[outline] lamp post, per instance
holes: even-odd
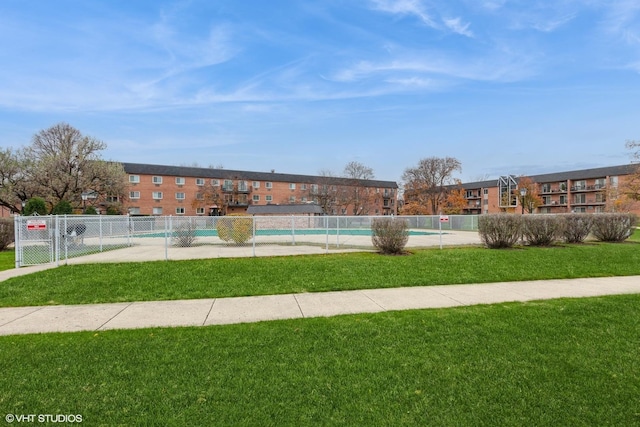
[[[84,192],[81,195],[82,200],[83,204],[83,209],[82,213],[85,214],[86,212],[86,202],[88,198],[88,194]]]
[[[522,188],[520,189],[521,201],[522,213],[524,216],[524,210],[525,198],[527,193],[527,189],[526,188]]]

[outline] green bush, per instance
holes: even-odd
[[[14,222],[13,218],[2,218],[0,221],[0,251],[5,250],[10,244],[14,242],[15,238],[15,231]]]
[[[522,233],[522,216],[511,214],[485,214],[478,217],[478,230],[482,243],[489,248],[508,248],[512,247],[520,240]]]
[[[95,207],[93,206],[90,206],[86,207],[83,213],[86,215],[97,215],[98,213]]]
[[[551,245],[557,240],[561,233],[563,224],[558,216],[554,215],[543,214],[541,215],[526,215],[522,217],[522,231],[523,239],[529,244],[535,246],[547,246]]]
[[[54,206],[51,213],[54,215],[66,215],[71,214],[73,213],[73,209],[71,205],[68,201],[64,200],[61,200]]]
[[[588,236],[591,230],[593,222],[593,215],[581,213],[573,213],[571,214],[564,214],[560,216],[562,224],[561,231],[561,236],[566,243],[582,243]]]
[[[47,215],[47,209],[45,200],[41,198],[37,197],[32,197],[34,198],[29,199],[24,207],[23,211],[23,215],[27,216],[36,214],[39,215]]]
[[[395,218],[374,218],[371,225],[372,233],[372,243],[382,254],[398,254],[402,253],[408,241],[409,236],[408,227],[406,220]]]
[[[622,213],[599,213],[593,215],[593,224],[591,232],[597,240],[605,242],[621,242],[627,239],[633,233],[637,218],[635,215]]]
[[[220,238],[226,242],[234,242],[237,244],[242,244],[248,241],[252,237],[253,231],[253,221],[252,217],[239,214],[231,214],[219,219],[217,223],[217,231]]]

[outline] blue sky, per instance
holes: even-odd
[[[640,139],[640,3],[636,0],[321,0],[250,0],[134,1],[4,0],[0,4],[0,146],[26,146],[35,132],[63,121],[109,145],[102,157],[116,161],[179,165],[221,166],[230,169],[308,174],[329,170],[339,175],[347,162],[357,161],[373,168],[377,179],[400,181],[403,171],[427,156],[454,156],[462,162],[461,180],[471,181],[509,174],[526,175],[629,163],[625,140]]]

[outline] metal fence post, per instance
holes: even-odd
[[[21,244],[21,223],[22,223],[21,219],[22,217],[18,215],[14,215],[14,229],[15,263],[15,268],[21,268],[22,259],[21,255],[22,251]]]
[[[296,242],[295,241],[295,218],[292,214],[291,217],[291,228],[292,242],[292,246],[295,246]]]

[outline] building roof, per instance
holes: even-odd
[[[239,179],[253,181],[268,181],[298,183],[337,185],[360,185],[368,187],[389,188],[397,189],[398,185],[395,181],[365,180],[346,178],[307,175],[287,174],[271,172],[261,172],[208,168],[191,167],[129,163],[121,163],[126,173],[133,174],[203,178],[224,179]]]
[[[625,165],[613,166],[552,173],[542,174],[529,176],[535,183],[548,183],[570,180],[604,178],[609,176],[628,175],[633,173],[638,168],[638,164],[627,164]],[[475,189],[493,187],[498,187],[498,179],[466,183],[461,184],[463,189]],[[452,185],[448,188],[454,188],[458,185]],[[518,180],[519,176],[514,178]]]
[[[248,207],[247,214],[273,214],[278,215],[299,214],[324,214],[322,208],[316,204],[311,203],[307,204],[296,204],[278,205],[274,204],[264,205],[252,205]]]

